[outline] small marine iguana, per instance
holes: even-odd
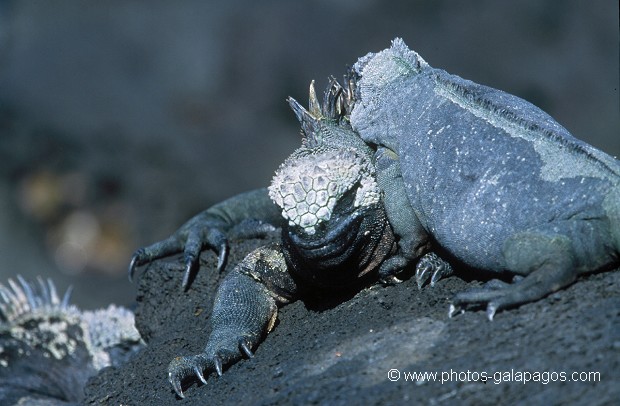
[[[205,383],[205,373],[222,374],[222,366],[248,356],[274,325],[278,307],[299,298],[302,291],[369,284],[375,281],[398,282],[399,273],[415,264],[417,284],[432,284],[453,273],[450,264],[465,269],[484,271],[502,278],[513,277],[512,284],[495,278],[481,288],[459,293],[453,298],[449,316],[467,308],[485,306],[489,320],[498,310],[534,301],[573,282],[582,273],[610,268],[620,262],[620,163],[612,157],[579,140],[537,107],[519,98],[431,67],[397,38],[389,49],[360,58],[345,77],[343,85],[332,80],[320,105],[311,83],[308,111],[290,97],[289,102],[302,126],[303,143],[278,169],[269,188],[241,194],[212,207],[192,218],[168,239],[136,251],[129,267],[130,279],[137,266],[183,250],[186,265],[182,286],[186,289],[203,246],[219,252],[218,269],[223,269],[227,254],[227,236],[257,234],[275,226],[282,228],[281,241],[254,250],[225,277],[217,293],[211,318],[212,333],[202,354],[174,358],[169,366],[169,380],[179,397],[183,397],[182,382],[193,375]]]
[[[82,311],[69,303],[71,289],[67,290],[62,300],[58,296],[56,288],[52,281],[39,278],[36,283],[31,283],[18,276],[18,282],[9,279],[8,285],[0,284],[0,405],[78,405],[83,400],[85,383],[102,368],[121,364],[143,347],[144,343],[134,325],[134,315],[129,309],[112,305],[96,311]]]

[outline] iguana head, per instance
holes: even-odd
[[[344,205],[353,214],[356,210],[360,211],[380,201],[380,193],[374,175],[374,168],[367,158],[351,148],[340,150],[327,150],[306,155],[289,157],[275,174],[270,189],[270,197],[282,210],[282,214],[291,227],[295,227],[307,235],[314,235],[320,226],[330,221],[336,209],[337,204]],[[346,208],[340,206],[340,211]]]
[[[302,146],[289,156],[276,172],[269,189],[270,198],[282,209],[282,215],[288,222],[288,227],[283,231],[289,257],[295,257],[294,262],[304,262],[299,268],[330,269],[345,263],[355,263],[354,269],[359,275],[369,271],[369,264],[374,262],[377,245],[389,227],[381,203],[381,193],[376,181],[375,167],[372,161],[373,152],[350,127],[347,116],[352,98],[337,82],[333,81],[326,92],[323,105],[319,106],[312,83],[310,87],[309,112],[293,99],[288,99],[301,124],[303,137]]]

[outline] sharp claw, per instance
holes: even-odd
[[[448,313],[448,317],[451,318],[455,315],[464,313],[464,311],[463,309],[459,307],[460,308],[455,307],[454,304],[450,304],[449,310]]]
[[[189,281],[190,277],[193,267],[194,258],[191,256],[187,256],[186,259],[185,270],[182,282],[182,289],[184,292],[187,291],[189,285]]]
[[[388,276],[380,278],[380,282],[385,285],[393,285],[404,282],[400,279],[393,275],[388,275]]]
[[[218,356],[214,356],[213,358],[213,362],[217,373],[221,378],[223,372],[222,371],[222,362],[220,357]]]
[[[174,376],[173,376],[172,372],[169,372],[169,381],[173,387],[173,388],[176,393],[180,398],[184,398],[184,395],[181,386],[181,381]]]
[[[427,272],[428,272],[430,267],[426,266],[422,268],[421,268],[416,271],[416,282],[419,289],[421,289],[425,282],[427,278],[426,277]]]
[[[219,248],[217,269],[219,273],[220,272],[222,271],[225,265],[227,259],[228,253],[228,247],[226,243],[222,243]]]
[[[437,282],[442,279],[442,269],[437,269],[433,274],[431,278],[430,285],[432,287],[434,287]]]
[[[139,254],[137,253],[135,254],[134,254],[130,262],[128,270],[128,277],[130,282],[133,282],[133,278],[135,273],[135,270],[138,265]]]
[[[491,302],[487,305],[486,313],[489,320],[489,321],[493,321],[494,316],[497,310],[497,306],[495,303]]]
[[[248,345],[246,341],[245,343],[245,339],[240,342],[240,347],[243,351],[248,357],[249,358],[253,358],[254,356],[254,355]]]
[[[194,369],[194,371],[196,375],[202,383],[206,385],[207,383],[207,382],[204,376],[201,368],[197,366],[195,366]]]

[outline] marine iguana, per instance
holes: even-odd
[[[345,76],[343,85],[332,79],[321,105],[311,83],[308,111],[292,98],[287,99],[301,124],[303,143],[278,169],[269,188],[245,193],[215,205],[191,219],[169,238],[136,251],[129,266],[130,280],[137,266],[174,253],[184,251],[185,271],[182,286],[187,290],[201,249],[206,246],[218,252],[218,271],[224,267],[227,255],[227,235],[250,235],[281,226],[281,241],[253,251],[226,276],[218,290],[211,318],[212,333],[202,354],[174,358],[168,368],[169,380],[178,396],[183,397],[182,382],[193,375],[206,384],[205,373],[222,374],[222,366],[252,355],[252,351],[273,327],[278,307],[299,298],[304,291],[367,285],[377,280],[397,283],[402,272],[415,264],[417,285],[432,284],[453,273],[450,266],[497,275],[483,287],[457,294],[451,303],[450,316],[469,307],[485,307],[491,321],[496,311],[537,300],[573,282],[582,273],[607,269],[619,263],[620,243],[620,162],[576,138],[540,109],[513,95],[463,79],[434,68],[397,38],[389,49],[361,57]]]
[[[86,381],[104,367],[118,365],[126,361],[144,345],[134,323],[134,315],[130,310],[113,305],[94,311],[82,311],[69,303],[71,289],[67,289],[61,301],[53,281],[38,278],[36,283],[31,283],[18,276],[18,282],[9,279],[8,285],[0,284],[0,405],[78,405],[83,399]]]

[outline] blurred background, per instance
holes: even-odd
[[[339,78],[359,56],[388,47],[392,38],[400,36],[433,66],[523,97],[547,111],[572,133],[612,155],[620,156],[619,48],[618,2],[609,0],[523,0],[516,2],[489,0],[413,0],[211,1],[109,0],[104,2],[0,0],[0,282],[17,274],[51,276],[62,289],[74,284],[74,301],[88,309],[114,302],[127,305],[134,301],[135,289],[127,280],[126,269],[133,250],[166,237],[192,215],[233,194],[269,184],[273,171],[300,142],[298,125],[284,99],[289,95],[304,101],[312,78],[322,90],[331,74]]]

